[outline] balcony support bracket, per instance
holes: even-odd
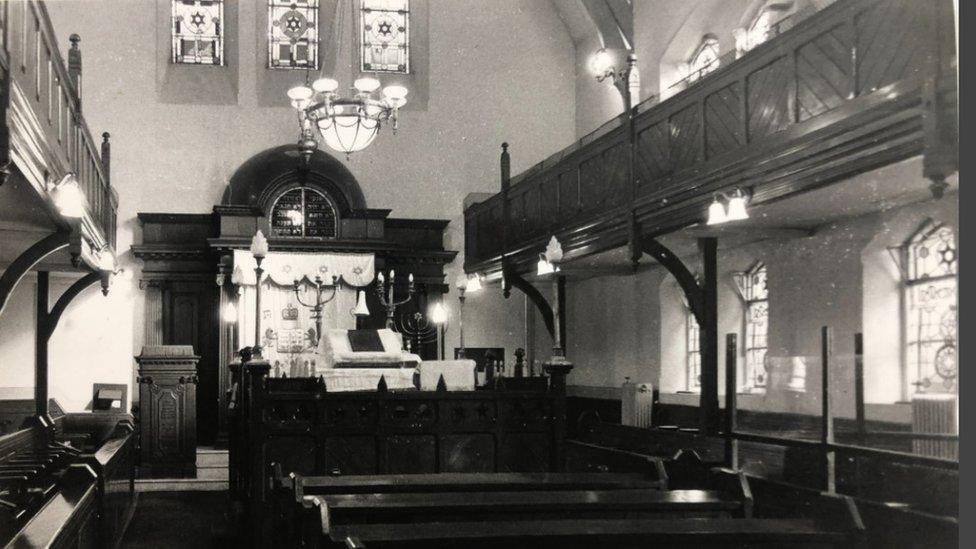
[[[5,269],[0,279],[0,313],[1,315],[8,299],[19,282],[36,264],[52,253],[68,246],[70,239],[70,233],[66,231],[58,231],[37,242],[22,253]]]
[[[510,297],[512,287],[521,290],[536,307],[541,315],[547,330],[552,338],[555,339],[555,330],[553,309],[546,297],[534,286],[519,275],[513,267],[506,261],[503,264],[503,293],[506,298]],[[565,341],[565,319],[561,318],[560,329],[562,333],[562,341]],[[560,316],[564,315],[565,308],[560,306]]]

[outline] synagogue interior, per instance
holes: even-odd
[[[428,548],[575,547],[949,548],[959,546],[959,337],[958,1],[897,0],[5,0],[0,9],[0,546],[105,548],[262,547]]]

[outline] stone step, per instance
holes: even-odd
[[[197,448],[196,463],[198,467],[227,467],[229,462],[228,450],[218,450],[199,448]]]
[[[227,481],[229,478],[229,469],[225,466],[219,466],[205,467],[197,466],[196,478],[199,480],[220,480]]]
[[[196,479],[136,479],[135,484],[135,490],[138,492],[171,492],[194,491],[224,491],[228,489],[228,480]]]

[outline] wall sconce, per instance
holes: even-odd
[[[57,208],[63,216],[73,218],[82,218],[85,212],[85,197],[78,183],[76,176],[72,173],[66,173],[51,189],[52,197]]]
[[[640,81],[636,54],[628,51],[625,66],[619,69],[617,67],[617,55],[602,47],[590,58],[590,68],[599,83],[609,79],[623,96],[626,107],[632,108],[639,103]]]
[[[749,215],[746,206],[749,197],[740,189],[736,189],[731,196],[720,193],[716,194],[708,210],[707,225],[715,225],[733,221],[748,219]],[[728,204],[727,209],[720,199],[721,196]]]
[[[477,273],[466,279],[466,286],[464,289],[469,293],[473,293],[482,290],[481,278]]]

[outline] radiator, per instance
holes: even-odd
[[[652,419],[653,392],[651,383],[633,383],[628,380],[622,385],[621,402],[621,421],[623,425],[642,427],[651,427]]]
[[[923,394],[917,394],[912,397],[912,432],[930,434],[949,434],[958,435],[958,418],[957,397],[953,395]],[[913,440],[913,453],[933,457],[953,459],[958,459],[958,441],[950,440]]]

